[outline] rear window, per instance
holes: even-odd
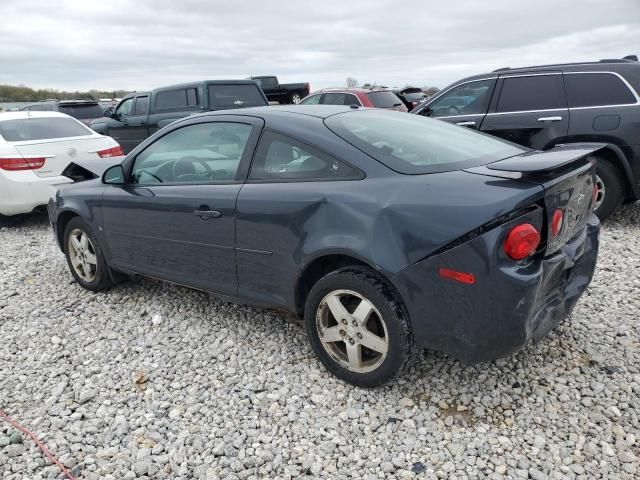
[[[253,84],[223,85],[216,84],[214,85],[209,85],[208,89],[210,108],[215,109],[228,109],[258,106],[263,106],[268,104],[263,97],[257,85]]]
[[[528,151],[523,148],[496,138],[437,120],[415,115],[400,113],[368,110],[352,112],[330,116],[325,121],[326,126],[337,135],[372,157],[395,171],[405,174],[420,174],[450,171],[483,165],[507,158]]]
[[[91,135],[92,131],[73,119],[66,117],[59,117],[37,118],[31,118],[0,121],[0,134],[6,141],[13,142],[39,140],[52,139]]]
[[[66,114],[78,119],[89,119],[98,118],[103,116],[103,110],[99,104],[89,104],[87,105],[59,105],[58,108],[59,111]]]
[[[392,108],[395,106],[401,105],[402,102],[400,100],[393,92],[387,91],[381,91],[379,92],[373,92],[367,93],[368,97],[375,107],[380,108]]]
[[[567,73],[565,76],[565,85],[567,93],[568,102],[570,107],[581,107],[615,105],[632,104],[636,103],[636,99],[634,95],[620,78],[613,74],[609,73],[585,73],[571,74]]]

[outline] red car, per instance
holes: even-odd
[[[408,111],[404,104],[392,91],[380,88],[367,89],[363,88],[331,88],[313,92],[300,102],[301,105],[312,105],[316,104],[329,105],[354,105],[373,108],[390,109],[404,112]]]

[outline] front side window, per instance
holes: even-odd
[[[133,184],[200,183],[226,183],[235,181],[237,170],[245,150],[253,126],[247,124],[226,122],[211,122],[185,126],[166,134],[148,147],[136,157],[131,177]]]
[[[492,91],[495,79],[486,79],[462,84],[452,88],[428,105],[430,116],[437,117],[483,114],[486,112],[488,104]]]
[[[115,113],[120,115],[123,116],[127,116],[131,115],[133,104],[134,99],[133,98],[129,98],[120,103],[117,108]]]
[[[346,95],[343,93],[325,93],[322,100],[322,104],[331,105],[345,105],[345,101]]]
[[[304,99],[299,103],[302,105],[315,105],[319,104],[321,99],[322,95],[318,94],[319,95],[313,95],[308,97]]]
[[[262,137],[251,169],[250,178],[256,180],[326,180],[357,178],[361,175],[358,170],[323,153],[314,148],[296,141],[283,135],[273,132],[266,132]]]
[[[610,73],[578,73],[574,74],[566,73],[564,77],[569,107],[583,107],[632,104],[636,104],[636,98],[623,81],[615,75]]]
[[[531,75],[533,76],[513,77],[504,78],[502,87],[496,110],[498,112],[513,112],[543,110],[561,109],[567,106],[564,92],[564,88],[561,75]]]
[[[497,138],[444,122],[419,116],[376,110],[354,110],[331,116],[324,121],[331,131],[365,153],[397,172],[407,174],[421,174],[450,171],[483,165],[523,153],[526,149]]]
[[[54,139],[92,135],[92,131],[79,122],[70,117],[32,117],[29,118],[0,121],[0,136],[9,142],[31,141],[38,140]]]
[[[136,98],[136,101],[134,111],[134,116],[142,116],[148,114],[149,106],[149,96],[141,96]]]

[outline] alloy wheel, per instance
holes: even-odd
[[[316,326],[321,343],[326,352],[342,367],[353,372],[362,373],[371,372],[380,366],[386,358],[389,347],[389,338],[385,322],[378,310],[368,299],[356,292],[348,290],[334,290],[325,296],[318,305],[316,316]]]
[[[296,94],[292,95],[292,103],[295,104],[299,104],[301,100],[301,98],[299,94]]]
[[[596,180],[595,184],[597,189],[596,192],[594,204],[594,210],[597,210],[602,204],[604,200],[606,191],[605,185],[603,181],[600,176],[596,175]]]
[[[77,275],[85,282],[90,282],[95,281],[97,269],[97,258],[95,248],[89,237],[83,230],[77,228],[71,231],[68,240],[68,247],[69,257],[73,268]]]

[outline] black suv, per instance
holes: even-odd
[[[597,62],[541,66],[522,68],[502,68],[486,74],[465,78],[449,86],[410,112],[440,119],[471,128],[538,150],[547,150],[559,144],[594,142],[608,143],[608,148],[599,151],[597,161],[598,188],[595,211],[601,219],[607,218],[622,202],[640,199],[640,65],[635,57],[631,56],[621,60],[604,60]]]
[[[163,87],[147,92],[138,92],[130,94],[123,98],[114,110],[108,109],[104,117],[93,121],[90,126],[97,132],[110,136],[120,144],[124,153],[128,153],[157,130],[180,118],[205,111],[242,108],[268,105],[267,99],[257,83],[251,80],[210,80]]]
[[[97,101],[89,100],[60,100],[54,99],[38,102],[24,107],[20,110],[31,111],[57,111],[71,116],[79,120],[88,125],[95,119],[103,116],[103,109]]]

